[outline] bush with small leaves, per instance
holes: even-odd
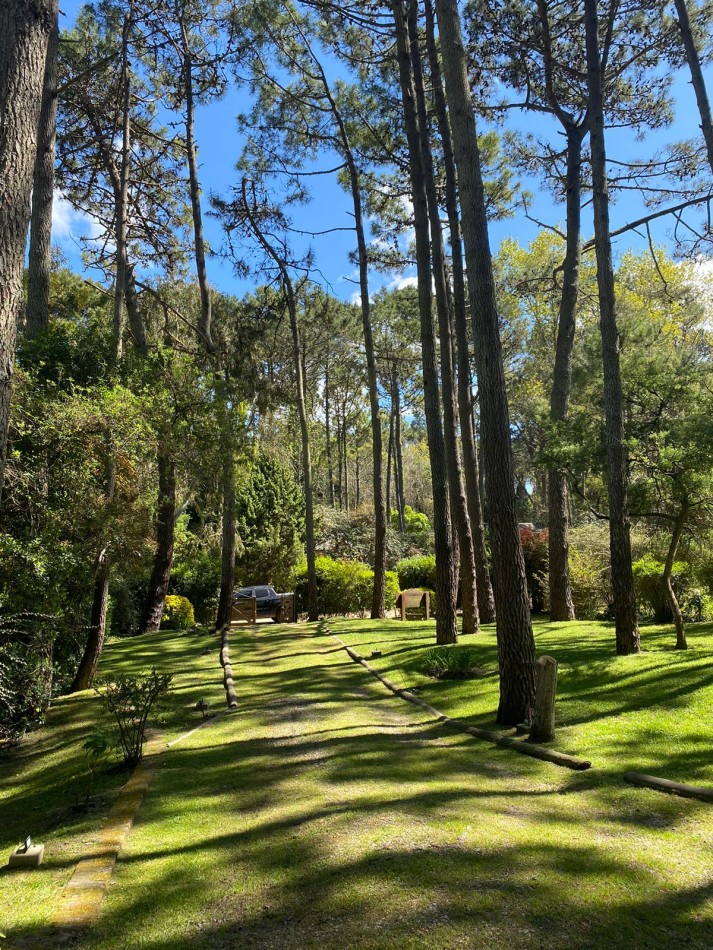
[[[423,656],[421,662],[421,669],[428,676],[439,679],[467,679],[482,676],[484,671],[476,664],[477,652],[469,647],[454,645],[431,647]]]
[[[406,558],[397,563],[396,570],[402,590],[413,588],[427,589],[432,590],[436,585],[436,574],[435,557],[431,555],[423,555]]]
[[[168,595],[165,600],[161,624],[162,629],[184,630],[192,628],[195,624],[194,611],[191,602],[185,597],[178,595]]]
[[[145,734],[148,717],[151,711],[168,690],[174,674],[160,673],[155,669],[135,676],[122,675],[112,680],[102,680],[95,689],[117,722],[120,743],[124,753],[124,760],[127,765],[135,765],[142,759]]]

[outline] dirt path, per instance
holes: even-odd
[[[690,888],[674,887],[667,876],[667,862],[683,861],[682,844],[700,838],[696,806],[655,799],[658,819],[653,825],[639,820],[651,814],[651,799],[625,789],[614,799],[590,776],[573,774],[493,748],[433,724],[425,714],[392,696],[314,627],[263,627],[258,632],[234,631],[230,649],[240,710],[168,751],[120,859],[100,923],[85,945],[93,949],[212,950],[219,948],[508,948],[711,946],[711,882],[701,857],[690,863]],[[667,910],[665,928],[649,914],[653,903]]]

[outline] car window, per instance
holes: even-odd
[[[256,590],[255,596],[259,598],[264,598],[269,596],[270,592],[268,587],[257,587]]]

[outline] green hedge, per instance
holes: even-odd
[[[369,566],[360,562],[338,560],[323,556],[316,559],[316,570],[319,612],[322,615],[347,615],[352,614],[367,615],[371,609],[374,572]],[[306,612],[308,607],[307,574],[306,564],[296,572],[295,591],[297,599],[298,611]],[[399,591],[399,581],[395,572],[387,571],[385,578],[385,602],[387,610],[393,607]]]
[[[396,570],[401,590],[416,588],[434,590],[436,586],[436,570],[435,557],[431,555],[420,555],[403,559],[397,563]]]

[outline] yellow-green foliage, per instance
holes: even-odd
[[[185,597],[178,595],[168,595],[165,601],[161,624],[161,629],[189,629],[195,625],[194,611],[191,602]]]

